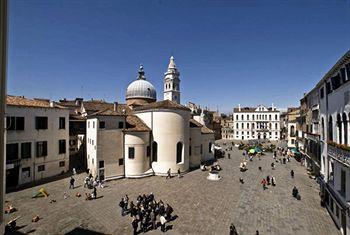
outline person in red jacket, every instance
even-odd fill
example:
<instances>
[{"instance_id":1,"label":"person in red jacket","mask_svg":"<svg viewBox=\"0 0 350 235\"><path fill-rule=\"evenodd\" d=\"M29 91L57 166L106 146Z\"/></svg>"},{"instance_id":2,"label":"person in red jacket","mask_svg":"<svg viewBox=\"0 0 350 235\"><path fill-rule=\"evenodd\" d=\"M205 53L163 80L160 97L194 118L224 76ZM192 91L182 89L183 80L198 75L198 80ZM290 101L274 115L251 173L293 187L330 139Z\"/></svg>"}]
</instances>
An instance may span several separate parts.
<instances>
[{"instance_id":1,"label":"person in red jacket","mask_svg":"<svg viewBox=\"0 0 350 235\"><path fill-rule=\"evenodd\" d=\"M267 182L265 178L263 178L261 182L262 186L263 184L263 188L265 191L266 187Z\"/></svg>"}]
</instances>

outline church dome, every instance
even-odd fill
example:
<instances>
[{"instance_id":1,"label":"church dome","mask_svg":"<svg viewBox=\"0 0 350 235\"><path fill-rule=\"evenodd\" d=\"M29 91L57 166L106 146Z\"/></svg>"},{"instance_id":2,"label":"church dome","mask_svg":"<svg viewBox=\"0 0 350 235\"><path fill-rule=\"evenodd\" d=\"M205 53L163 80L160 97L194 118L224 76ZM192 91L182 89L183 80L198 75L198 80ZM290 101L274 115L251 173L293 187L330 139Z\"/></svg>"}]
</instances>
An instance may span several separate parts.
<instances>
[{"instance_id":1,"label":"church dome","mask_svg":"<svg viewBox=\"0 0 350 235\"><path fill-rule=\"evenodd\" d=\"M141 64L139 71L138 79L130 84L127 88L126 95L126 99L132 99L136 98L141 99L147 99L156 100L156 91L154 87L150 82L146 81L146 79L144 75L143 67Z\"/></svg>"}]
</instances>

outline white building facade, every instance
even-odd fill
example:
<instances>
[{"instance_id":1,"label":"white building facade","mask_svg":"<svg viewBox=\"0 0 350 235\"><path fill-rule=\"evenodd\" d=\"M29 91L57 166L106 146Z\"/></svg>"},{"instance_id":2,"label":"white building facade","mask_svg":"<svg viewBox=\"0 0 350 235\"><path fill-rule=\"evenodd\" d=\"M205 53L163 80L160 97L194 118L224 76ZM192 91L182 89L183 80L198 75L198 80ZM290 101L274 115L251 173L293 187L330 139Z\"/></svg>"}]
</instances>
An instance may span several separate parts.
<instances>
[{"instance_id":1,"label":"white building facade","mask_svg":"<svg viewBox=\"0 0 350 235\"><path fill-rule=\"evenodd\" d=\"M348 51L331 69L316 86L319 92L320 101L319 108L320 117L321 147L321 196L331 216L343 234L350 234L350 142L349 138L350 130L349 126L350 114L350 51Z\"/></svg>"},{"instance_id":2,"label":"white building facade","mask_svg":"<svg viewBox=\"0 0 350 235\"><path fill-rule=\"evenodd\" d=\"M234 108L233 113L233 123L232 121L233 130L230 132L226 129L227 136L235 140L254 140L258 139L273 140L280 140L280 112L273 106L268 108L260 104L257 108L246 107L242 108L239 106L238 108Z\"/></svg>"},{"instance_id":3,"label":"white building facade","mask_svg":"<svg viewBox=\"0 0 350 235\"><path fill-rule=\"evenodd\" d=\"M192 168L198 168L202 162L214 159L214 145L215 139L213 131L192 119L190 109L180 104L178 72L173 57L171 57L164 81L164 101L156 101L156 92L152 84L147 81L142 67L139 71L138 79L130 84L127 89L126 96L127 105L123 105L123 111L119 108L120 104L116 104L113 109L108 108L87 116L87 162L91 173L103 180L125 177L130 178L136 178L154 175L165 176L170 168L171 174L177 174L178 170L182 172L187 172ZM171 97L166 95L171 93Z\"/></svg>"},{"instance_id":4,"label":"white building facade","mask_svg":"<svg viewBox=\"0 0 350 235\"><path fill-rule=\"evenodd\" d=\"M6 156L6 178L7 188L12 188L27 183L39 180L64 173L69 170L69 153L68 149L69 133L69 110L59 106L47 100L33 100L22 97L14 96L7 96L6 119L6 126L7 132L6 147L7 151Z\"/></svg>"}]
</instances>

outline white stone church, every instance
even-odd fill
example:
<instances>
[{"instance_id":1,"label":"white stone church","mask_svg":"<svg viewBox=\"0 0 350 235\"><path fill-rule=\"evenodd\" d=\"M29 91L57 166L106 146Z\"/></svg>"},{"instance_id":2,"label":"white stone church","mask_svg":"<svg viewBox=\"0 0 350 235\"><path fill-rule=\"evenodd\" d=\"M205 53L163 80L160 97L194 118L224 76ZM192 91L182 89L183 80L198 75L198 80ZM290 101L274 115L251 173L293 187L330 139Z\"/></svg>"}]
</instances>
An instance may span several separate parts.
<instances>
[{"instance_id":1,"label":"white stone church","mask_svg":"<svg viewBox=\"0 0 350 235\"><path fill-rule=\"evenodd\" d=\"M190 109L180 104L180 74L172 56L169 65L164 75L164 100L157 101L156 88L146 79L143 66L140 66L137 79L128 86L126 92L126 104L120 104L116 103L108 105L94 113L87 114L87 161L88 167L93 175L105 180L120 178L124 177L135 178L153 175L165 175L169 168L172 174L176 174L179 168L181 172L187 172L192 168L197 168L201 163L214 158L214 132L191 118Z\"/></svg>"}]
</instances>

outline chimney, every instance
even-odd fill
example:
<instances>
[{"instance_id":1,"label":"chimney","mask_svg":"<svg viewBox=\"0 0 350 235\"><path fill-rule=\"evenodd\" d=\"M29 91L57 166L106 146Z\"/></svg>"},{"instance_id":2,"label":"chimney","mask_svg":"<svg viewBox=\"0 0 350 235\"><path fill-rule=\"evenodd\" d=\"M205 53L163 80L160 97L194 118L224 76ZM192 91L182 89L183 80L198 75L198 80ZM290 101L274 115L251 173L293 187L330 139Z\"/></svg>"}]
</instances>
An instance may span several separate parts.
<instances>
[{"instance_id":1,"label":"chimney","mask_svg":"<svg viewBox=\"0 0 350 235\"><path fill-rule=\"evenodd\" d=\"M49 107L53 108L54 106L54 102L50 100L49 103Z\"/></svg>"},{"instance_id":2,"label":"chimney","mask_svg":"<svg viewBox=\"0 0 350 235\"><path fill-rule=\"evenodd\" d=\"M241 107L239 103L238 106L238 111L241 111Z\"/></svg>"},{"instance_id":3,"label":"chimney","mask_svg":"<svg viewBox=\"0 0 350 235\"><path fill-rule=\"evenodd\" d=\"M118 102L114 102L114 106L113 109L116 113L118 109Z\"/></svg>"}]
</instances>

